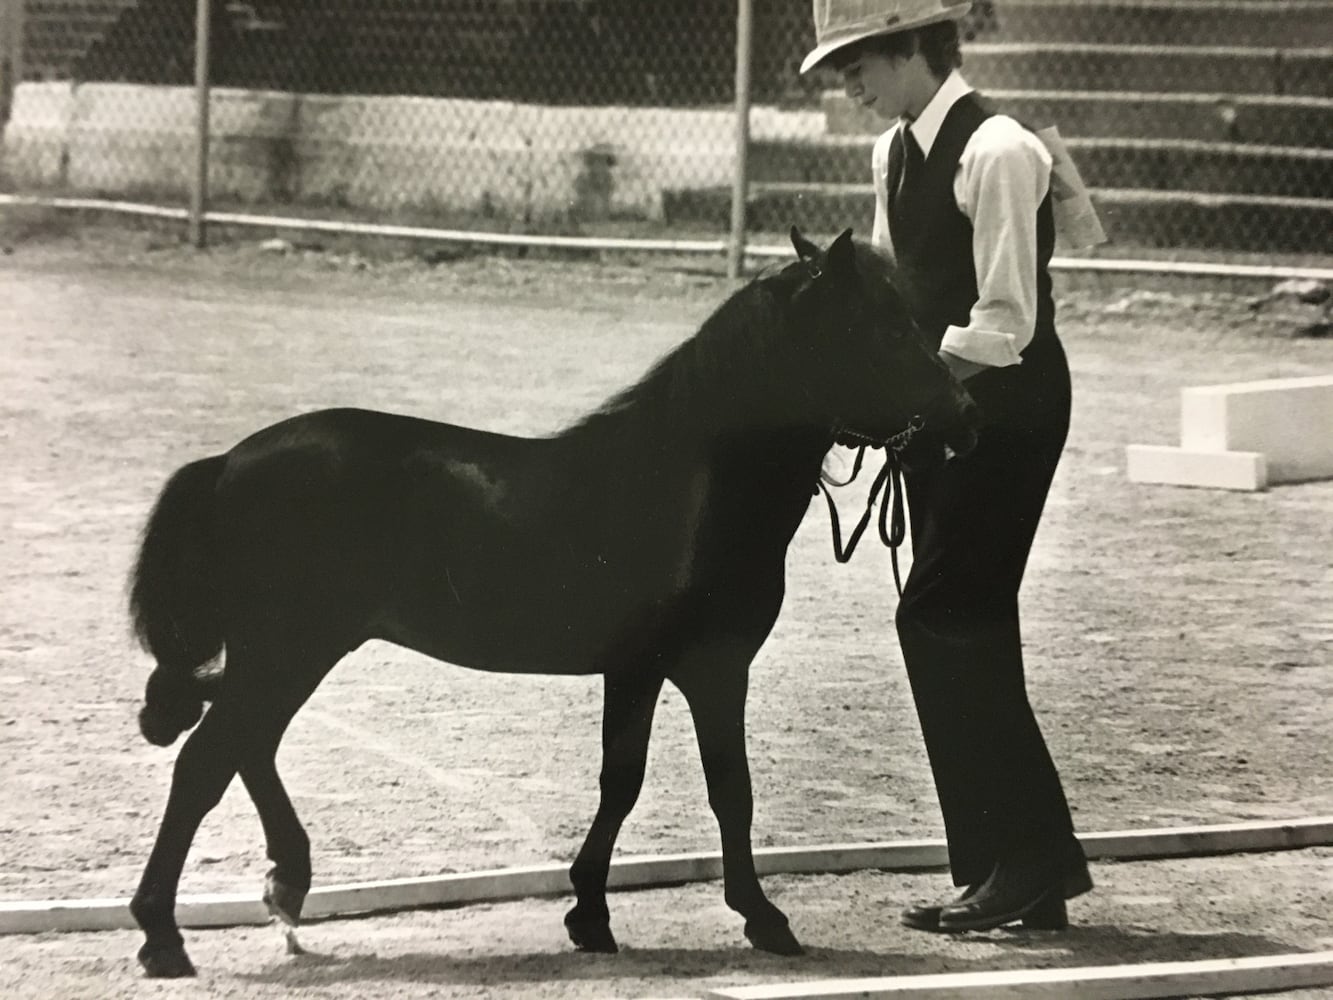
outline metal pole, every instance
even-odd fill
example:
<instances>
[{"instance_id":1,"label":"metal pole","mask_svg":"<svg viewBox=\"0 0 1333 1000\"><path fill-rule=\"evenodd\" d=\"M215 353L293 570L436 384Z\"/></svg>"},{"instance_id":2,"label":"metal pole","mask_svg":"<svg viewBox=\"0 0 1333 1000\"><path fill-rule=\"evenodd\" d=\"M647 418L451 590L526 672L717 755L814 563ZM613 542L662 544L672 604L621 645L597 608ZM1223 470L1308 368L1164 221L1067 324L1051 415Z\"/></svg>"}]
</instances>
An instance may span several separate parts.
<instances>
[{"instance_id":1,"label":"metal pole","mask_svg":"<svg viewBox=\"0 0 1333 1000\"><path fill-rule=\"evenodd\" d=\"M23 69L23 44L24 0L0 0L0 128L7 123L17 88L22 79Z\"/></svg>"},{"instance_id":2,"label":"metal pole","mask_svg":"<svg viewBox=\"0 0 1333 1000\"><path fill-rule=\"evenodd\" d=\"M196 123L196 160L190 200L189 219L189 240L192 245L201 249L206 246L207 238L205 219L208 197L209 124L210 96L209 84L211 0L197 0L196 21L195 76L197 118Z\"/></svg>"},{"instance_id":3,"label":"metal pole","mask_svg":"<svg viewBox=\"0 0 1333 1000\"><path fill-rule=\"evenodd\" d=\"M753 24L752 0L738 0L735 85L735 174L733 180L730 235L728 245L727 274L729 278L739 278L743 265L746 235L746 205L748 193L748 157L751 92L751 71Z\"/></svg>"}]
</instances>

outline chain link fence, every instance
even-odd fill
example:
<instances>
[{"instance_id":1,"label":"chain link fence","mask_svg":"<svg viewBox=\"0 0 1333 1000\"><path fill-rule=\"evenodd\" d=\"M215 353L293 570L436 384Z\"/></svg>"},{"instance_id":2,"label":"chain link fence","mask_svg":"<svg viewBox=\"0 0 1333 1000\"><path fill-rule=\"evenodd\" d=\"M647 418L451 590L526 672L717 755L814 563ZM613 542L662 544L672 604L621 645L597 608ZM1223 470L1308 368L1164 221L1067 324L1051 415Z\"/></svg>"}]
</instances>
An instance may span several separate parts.
<instances>
[{"instance_id":1,"label":"chain link fence","mask_svg":"<svg viewBox=\"0 0 1333 1000\"><path fill-rule=\"evenodd\" d=\"M736 177L736 0L269 0L213 2L211 21L211 206L492 232L726 238ZM1101 253L1243 251L1316 257L1333 254L1333 0L990 0L976 3L965 26L964 75L1002 107L1034 127L1058 123L1091 190L1113 244ZM0 112L4 125L0 181L5 192L77 194L184 205L194 173L196 0L0 0ZM778 240L791 224L825 235L849 225L868 233L873 204L868 167L874 136L888 125L850 103L829 73L800 77L796 68L813 41L808 0L753 0L746 223L751 241Z\"/></svg>"}]
</instances>

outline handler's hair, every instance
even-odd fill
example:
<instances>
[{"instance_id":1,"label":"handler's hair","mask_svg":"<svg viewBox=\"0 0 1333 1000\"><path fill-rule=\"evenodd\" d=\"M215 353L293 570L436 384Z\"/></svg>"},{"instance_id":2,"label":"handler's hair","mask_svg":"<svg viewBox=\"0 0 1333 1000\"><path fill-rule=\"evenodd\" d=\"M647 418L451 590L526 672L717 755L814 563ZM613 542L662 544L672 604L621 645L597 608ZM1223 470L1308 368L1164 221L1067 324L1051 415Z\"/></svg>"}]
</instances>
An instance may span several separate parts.
<instances>
[{"instance_id":1,"label":"handler's hair","mask_svg":"<svg viewBox=\"0 0 1333 1000\"><path fill-rule=\"evenodd\" d=\"M837 50L828 57L828 65L837 72L859 60L864 54L875 53L891 59L907 59L919 51L923 55L932 74L942 80L953 70L961 66L963 62L958 24L951 19L917 28L883 35L872 36Z\"/></svg>"}]
</instances>

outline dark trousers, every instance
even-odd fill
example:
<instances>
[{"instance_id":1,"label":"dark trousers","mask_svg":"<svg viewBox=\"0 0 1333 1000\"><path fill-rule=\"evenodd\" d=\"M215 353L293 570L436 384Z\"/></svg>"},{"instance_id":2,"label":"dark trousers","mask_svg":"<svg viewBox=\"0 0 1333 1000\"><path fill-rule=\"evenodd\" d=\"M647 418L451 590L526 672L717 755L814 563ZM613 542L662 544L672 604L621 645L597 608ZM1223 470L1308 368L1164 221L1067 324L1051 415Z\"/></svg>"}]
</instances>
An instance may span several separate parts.
<instances>
[{"instance_id":1,"label":"dark trousers","mask_svg":"<svg viewBox=\"0 0 1333 1000\"><path fill-rule=\"evenodd\" d=\"M1046 332L1025 349L1022 365L984 371L966 383L984 417L976 449L963 459L907 456L906 484L914 559L897 613L896 624L943 815L954 883L961 886L984 881L998 857L1018 851L1065 848L1073 834L1066 797L1026 695L1017 595L1035 533L1068 430L1070 409L1069 373L1063 349L1053 332Z\"/></svg>"}]
</instances>

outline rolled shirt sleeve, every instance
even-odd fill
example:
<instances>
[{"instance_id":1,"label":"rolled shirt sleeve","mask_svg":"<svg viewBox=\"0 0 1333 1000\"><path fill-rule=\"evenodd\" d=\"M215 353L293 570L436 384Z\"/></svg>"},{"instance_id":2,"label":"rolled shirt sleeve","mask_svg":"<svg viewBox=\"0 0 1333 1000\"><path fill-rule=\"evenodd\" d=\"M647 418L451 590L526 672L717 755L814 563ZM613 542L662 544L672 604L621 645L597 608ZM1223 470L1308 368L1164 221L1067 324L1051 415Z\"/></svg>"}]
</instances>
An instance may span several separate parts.
<instances>
[{"instance_id":1,"label":"rolled shirt sleeve","mask_svg":"<svg viewBox=\"0 0 1333 1000\"><path fill-rule=\"evenodd\" d=\"M1037 210L1050 185L1051 156L1039 139L1009 116L995 115L982 122L965 147L953 187L959 209L972 221L974 262L979 296L970 313L968 326L948 326L940 349L981 365L1002 367L1021 363L1020 353L1034 337L1037 311ZM877 189L876 236L879 228L879 198Z\"/></svg>"},{"instance_id":2,"label":"rolled shirt sleeve","mask_svg":"<svg viewBox=\"0 0 1333 1000\"><path fill-rule=\"evenodd\" d=\"M871 242L890 256L894 256L893 248L888 228L887 187L888 151L897 127L887 130L878 137L873 147L871 171L875 198L874 215Z\"/></svg>"}]
</instances>

